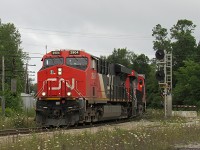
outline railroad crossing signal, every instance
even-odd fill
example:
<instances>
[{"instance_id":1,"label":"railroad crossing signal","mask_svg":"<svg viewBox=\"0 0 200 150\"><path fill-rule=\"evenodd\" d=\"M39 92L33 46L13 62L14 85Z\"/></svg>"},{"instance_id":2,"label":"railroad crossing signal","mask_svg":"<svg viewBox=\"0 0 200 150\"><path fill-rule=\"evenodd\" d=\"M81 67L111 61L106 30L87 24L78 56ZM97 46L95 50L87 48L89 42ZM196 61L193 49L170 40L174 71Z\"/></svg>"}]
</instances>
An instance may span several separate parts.
<instances>
[{"instance_id":1,"label":"railroad crossing signal","mask_svg":"<svg viewBox=\"0 0 200 150\"><path fill-rule=\"evenodd\" d=\"M172 56L171 52L167 52L163 50L157 50L155 54L156 58L157 61L156 61L158 69L156 72L156 78L159 82L159 85L162 90L163 90L164 94L165 112L165 117L173 115L172 114Z\"/></svg>"}]
</instances>

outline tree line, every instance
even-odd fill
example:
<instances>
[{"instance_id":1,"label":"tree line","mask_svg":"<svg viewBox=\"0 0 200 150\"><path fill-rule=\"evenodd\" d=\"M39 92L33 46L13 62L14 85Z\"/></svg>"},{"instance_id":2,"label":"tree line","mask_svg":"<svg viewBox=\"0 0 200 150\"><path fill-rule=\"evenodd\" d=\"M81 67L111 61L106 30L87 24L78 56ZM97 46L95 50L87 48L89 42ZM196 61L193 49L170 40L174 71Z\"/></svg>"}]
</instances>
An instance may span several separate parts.
<instances>
[{"instance_id":1,"label":"tree line","mask_svg":"<svg viewBox=\"0 0 200 150\"><path fill-rule=\"evenodd\" d=\"M21 36L19 32L16 28L14 24L11 23L3 24L0 23L0 72L1 76L0 78L2 79L2 59L4 56L5 83L4 81L5 86L5 90L3 94L2 89L2 81L0 83L0 95L5 97L5 102L6 108L10 108L16 110L16 111L21 110L21 101L20 94L24 91L25 79L24 81L25 76L24 61L26 59L26 55L24 54L20 45L21 45ZM12 92L11 89L11 80L15 78L17 82L16 86L16 92Z\"/></svg>"}]
</instances>

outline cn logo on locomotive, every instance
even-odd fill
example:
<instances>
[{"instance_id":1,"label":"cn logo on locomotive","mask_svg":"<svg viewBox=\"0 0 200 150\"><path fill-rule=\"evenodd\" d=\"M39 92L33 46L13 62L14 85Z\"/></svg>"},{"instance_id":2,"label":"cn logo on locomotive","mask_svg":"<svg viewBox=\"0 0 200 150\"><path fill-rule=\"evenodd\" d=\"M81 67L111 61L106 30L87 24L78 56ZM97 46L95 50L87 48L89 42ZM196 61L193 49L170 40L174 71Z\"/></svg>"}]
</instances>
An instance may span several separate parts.
<instances>
[{"instance_id":1,"label":"cn logo on locomotive","mask_svg":"<svg viewBox=\"0 0 200 150\"><path fill-rule=\"evenodd\" d=\"M60 78L58 82L59 83L57 87L51 87L51 90L60 90L61 89L61 85L63 81L66 81L66 87L71 88L69 89L73 90L75 86L75 80L76 79L72 78L72 81L70 86L69 80L65 80L62 78ZM57 78L48 78L47 81L52 81L56 82L57 80Z\"/></svg>"}]
</instances>

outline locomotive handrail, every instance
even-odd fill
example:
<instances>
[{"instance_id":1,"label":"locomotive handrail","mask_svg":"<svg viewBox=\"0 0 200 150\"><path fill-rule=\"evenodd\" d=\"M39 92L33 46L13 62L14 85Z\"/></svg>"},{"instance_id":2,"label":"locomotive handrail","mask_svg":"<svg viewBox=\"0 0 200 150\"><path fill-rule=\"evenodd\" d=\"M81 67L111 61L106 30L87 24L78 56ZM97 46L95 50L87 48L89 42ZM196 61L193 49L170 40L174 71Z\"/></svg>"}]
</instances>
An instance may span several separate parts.
<instances>
[{"instance_id":1,"label":"locomotive handrail","mask_svg":"<svg viewBox=\"0 0 200 150\"><path fill-rule=\"evenodd\" d=\"M35 97L38 98L39 94L44 90L44 83L48 80L44 80L46 81L43 81L43 85L41 89L36 93Z\"/></svg>"},{"instance_id":2,"label":"locomotive handrail","mask_svg":"<svg viewBox=\"0 0 200 150\"><path fill-rule=\"evenodd\" d=\"M79 94L80 97L84 98L84 97L81 92L77 89L77 81L76 84L76 90L74 87L75 93L76 91L78 95Z\"/></svg>"},{"instance_id":3,"label":"locomotive handrail","mask_svg":"<svg viewBox=\"0 0 200 150\"><path fill-rule=\"evenodd\" d=\"M38 98L39 94L42 92L43 88L43 87L36 93L35 98Z\"/></svg>"}]
</instances>

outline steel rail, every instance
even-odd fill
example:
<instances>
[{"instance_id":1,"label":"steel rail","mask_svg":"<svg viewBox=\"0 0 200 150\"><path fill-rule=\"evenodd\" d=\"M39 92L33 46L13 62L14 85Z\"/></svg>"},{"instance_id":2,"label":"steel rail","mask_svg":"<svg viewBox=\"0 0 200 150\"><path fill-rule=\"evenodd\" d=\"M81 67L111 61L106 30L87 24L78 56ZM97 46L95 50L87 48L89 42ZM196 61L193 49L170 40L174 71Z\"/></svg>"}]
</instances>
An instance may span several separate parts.
<instances>
[{"instance_id":1,"label":"steel rail","mask_svg":"<svg viewBox=\"0 0 200 150\"><path fill-rule=\"evenodd\" d=\"M27 128L22 128L10 129L0 130L0 137L5 136L14 135L25 134L38 133L47 132L51 132L65 130L80 129L96 127L108 125L113 125L117 124L124 123L132 121L137 121L141 118L140 117L136 117L134 118L125 119L115 120L103 121L94 123L84 124L73 126L54 127L43 127Z\"/></svg>"}]
</instances>

